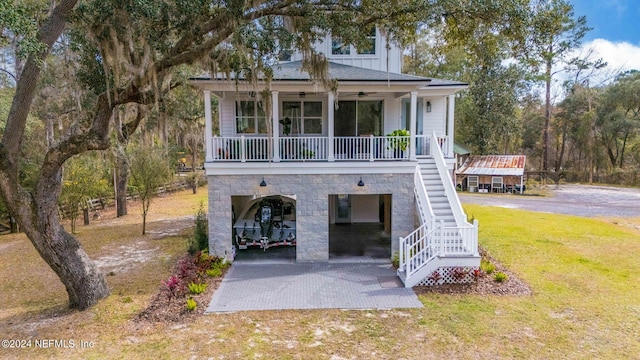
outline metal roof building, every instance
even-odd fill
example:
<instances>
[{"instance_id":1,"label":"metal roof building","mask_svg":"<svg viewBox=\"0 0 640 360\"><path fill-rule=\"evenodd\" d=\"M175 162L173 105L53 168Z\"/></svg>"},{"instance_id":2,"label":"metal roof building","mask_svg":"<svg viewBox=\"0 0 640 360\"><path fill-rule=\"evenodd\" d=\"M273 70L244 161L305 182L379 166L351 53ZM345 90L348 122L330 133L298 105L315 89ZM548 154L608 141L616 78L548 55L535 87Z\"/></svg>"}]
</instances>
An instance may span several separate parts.
<instances>
[{"instance_id":1,"label":"metal roof building","mask_svg":"<svg viewBox=\"0 0 640 360\"><path fill-rule=\"evenodd\" d=\"M523 190L523 179L526 159L526 155L473 155L468 157L462 166L458 169L456 173L463 182L461 186L472 191L485 189L492 192L500 192L518 190ZM466 180L467 186L463 185Z\"/></svg>"}]
</instances>

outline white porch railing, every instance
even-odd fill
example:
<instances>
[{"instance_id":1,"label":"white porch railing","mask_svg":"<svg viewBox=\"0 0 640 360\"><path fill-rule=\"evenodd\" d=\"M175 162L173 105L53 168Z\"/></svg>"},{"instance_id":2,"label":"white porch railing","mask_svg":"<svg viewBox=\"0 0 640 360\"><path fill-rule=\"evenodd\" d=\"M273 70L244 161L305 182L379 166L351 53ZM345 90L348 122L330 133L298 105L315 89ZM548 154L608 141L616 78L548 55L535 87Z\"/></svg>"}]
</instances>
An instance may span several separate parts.
<instances>
[{"instance_id":1,"label":"white porch railing","mask_svg":"<svg viewBox=\"0 0 640 360\"><path fill-rule=\"evenodd\" d=\"M280 161L300 161L313 160L324 161L339 160L362 161L409 160L410 136L404 136L392 137L388 136L356 136L352 137L333 137L333 154L330 154L329 143L332 139L328 137L280 137L278 141ZM210 144L213 156L213 161L273 161L273 138L266 136L246 136L224 137L213 136Z\"/></svg>"},{"instance_id":2,"label":"white porch railing","mask_svg":"<svg viewBox=\"0 0 640 360\"><path fill-rule=\"evenodd\" d=\"M445 158L453 157L454 154L449 154L449 136L422 135L416 135L416 155L421 156L432 156L431 145L435 140L438 145Z\"/></svg>"},{"instance_id":3,"label":"white porch railing","mask_svg":"<svg viewBox=\"0 0 640 360\"><path fill-rule=\"evenodd\" d=\"M253 137L241 136L239 137L213 137L211 141L212 152L216 161L268 161L273 157L272 152L272 138L263 136Z\"/></svg>"}]
</instances>

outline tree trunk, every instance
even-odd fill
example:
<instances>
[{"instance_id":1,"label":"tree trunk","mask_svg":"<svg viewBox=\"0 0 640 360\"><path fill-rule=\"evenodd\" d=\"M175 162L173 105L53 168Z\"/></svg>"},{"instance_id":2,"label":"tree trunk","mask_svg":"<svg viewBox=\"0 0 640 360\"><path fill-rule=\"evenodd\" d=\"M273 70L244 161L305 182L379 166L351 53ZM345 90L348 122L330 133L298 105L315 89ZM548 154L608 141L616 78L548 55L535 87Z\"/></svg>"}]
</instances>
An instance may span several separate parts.
<instances>
[{"instance_id":1,"label":"tree trunk","mask_svg":"<svg viewBox=\"0 0 640 360\"><path fill-rule=\"evenodd\" d=\"M545 80L546 89L545 94L545 119L543 133L543 169L546 177L546 173L549 169L549 150L550 136L549 132L551 115L551 77L552 65L550 61L547 61L545 75L546 79Z\"/></svg>"},{"instance_id":2,"label":"tree trunk","mask_svg":"<svg viewBox=\"0 0 640 360\"><path fill-rule=\"evenodd\" d=\"M126 155L119 151L116 151L116 163L115 174L116 178L115 182L116 190L116 216L119 217L127 215L127 185L129 177L129 165L127 160Z\"/></svg>"}]
</instances>

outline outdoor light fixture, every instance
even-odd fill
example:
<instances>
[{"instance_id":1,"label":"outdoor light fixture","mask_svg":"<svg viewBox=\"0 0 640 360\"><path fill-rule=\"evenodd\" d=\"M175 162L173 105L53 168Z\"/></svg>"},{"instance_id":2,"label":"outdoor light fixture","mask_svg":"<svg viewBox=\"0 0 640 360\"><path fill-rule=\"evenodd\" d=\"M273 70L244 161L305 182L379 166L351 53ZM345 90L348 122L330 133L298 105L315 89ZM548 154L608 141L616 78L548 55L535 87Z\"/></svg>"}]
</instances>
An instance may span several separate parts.
<instances>
[{"instance_id":1,"label":"outdoor light fixture","mask_svg":"<svg viewBox=\"0 0 640 360\"><path fill-rule=\"evenodd\" d=\"M427 101L426 104L426 110L427 112L431 112L432 110L431 102L429 101Z\"/></svg>"},{"instance_id":2,"label":"outdoor light fixture","mask_svg":"<svg viewBox=\"0 0 640 360\"><path fill-rule=\"evenodd\" d=\"M358 183L356 184L360 187L366 186L365 185L365 184L362 179L362 177L360 177L360 179Z\"/></svg>"},{"instance_id":3,"label":"outdoor light fixture","mask_svg":"<svg viewBox=\"0 0 640 360\"><path fill-rule=\"evenodd\" d=\"M300 92L299 95L300 98L305 98L306 94L305 92Z\"/></svg>"},{"instance_id":4,"label":"outdoor light fixture","mask_svg":"<svg viewBox=\"0 0 640 360\"><path fill-rule=\"evenodd\" d=\"M259 185L261 187L266 187L267 185L266 180L265 182L264 178L263 176L262 180Z\"/></svg>"}]
</instances>

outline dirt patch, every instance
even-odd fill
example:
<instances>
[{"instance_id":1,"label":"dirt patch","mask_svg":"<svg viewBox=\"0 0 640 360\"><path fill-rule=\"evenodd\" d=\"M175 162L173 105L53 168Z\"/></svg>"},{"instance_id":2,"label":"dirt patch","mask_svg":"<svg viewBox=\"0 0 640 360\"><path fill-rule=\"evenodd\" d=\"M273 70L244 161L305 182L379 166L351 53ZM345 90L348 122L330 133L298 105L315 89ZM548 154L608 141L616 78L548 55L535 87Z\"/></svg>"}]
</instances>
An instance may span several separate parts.
<instances>
[{"instance_id":1,"label":"dirt patch","mask_svg":"<svg viewBox=\"0 0 640 360\"><path fill-rule=\"evenodd\" d=\"M485 258L495 265L495 272L501 272L507 275L507 279L501 283L494 280L494 274L486 274L478 278L477 282L466 284L449 284L429 286L418 286L413 288L417 294L437 293L442 294L466 294L489 295L512 296L526 296L531 295L531 289L526 283L517 277L517 275L510 271L498 261L487 253L484 249L480 249L480 254Z\"/></svg>"}]
</instances>

